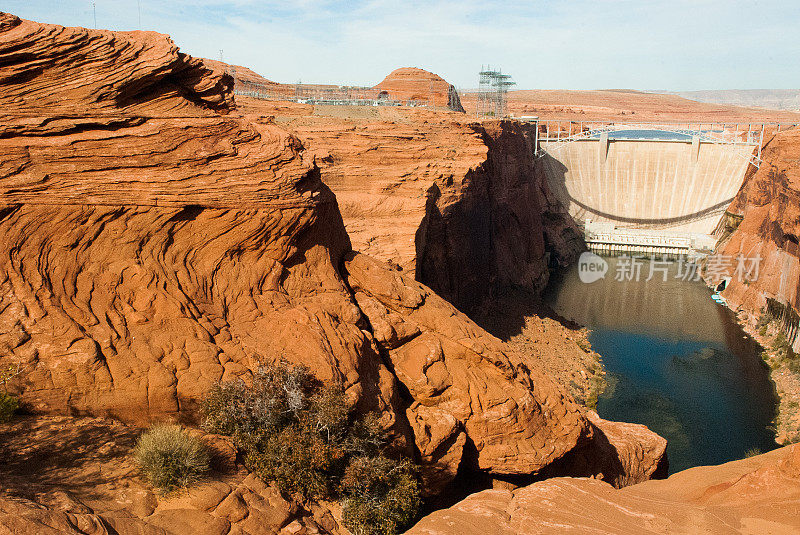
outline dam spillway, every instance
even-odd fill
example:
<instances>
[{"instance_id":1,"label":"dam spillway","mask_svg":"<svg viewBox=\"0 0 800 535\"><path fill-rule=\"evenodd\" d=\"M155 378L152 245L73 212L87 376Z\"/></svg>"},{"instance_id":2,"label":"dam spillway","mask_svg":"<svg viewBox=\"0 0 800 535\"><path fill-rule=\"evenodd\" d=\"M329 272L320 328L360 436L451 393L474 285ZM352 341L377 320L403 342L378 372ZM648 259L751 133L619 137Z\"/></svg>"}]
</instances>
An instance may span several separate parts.
<instances>
[{"instance_id":1,"label":"dam spillway","mask_svg":"<svg viewBox=\"0 0 800 535\"><path fill-rule=\"evenodd\" d=\"M690 248L694 244L712 244L710 238L721 217L741 186L749 164L757 162L756 154L761 139L750 131L722 141L703 131L673 130L617 125L614 129L554 139L545 137L538 142L541 148L539 169L544 172L551 189L577 222L605 230L609 249L627 240L641 252L648 252L648 244L652 242L654 250L670 250Z\"/></svg>"}]
</instances>

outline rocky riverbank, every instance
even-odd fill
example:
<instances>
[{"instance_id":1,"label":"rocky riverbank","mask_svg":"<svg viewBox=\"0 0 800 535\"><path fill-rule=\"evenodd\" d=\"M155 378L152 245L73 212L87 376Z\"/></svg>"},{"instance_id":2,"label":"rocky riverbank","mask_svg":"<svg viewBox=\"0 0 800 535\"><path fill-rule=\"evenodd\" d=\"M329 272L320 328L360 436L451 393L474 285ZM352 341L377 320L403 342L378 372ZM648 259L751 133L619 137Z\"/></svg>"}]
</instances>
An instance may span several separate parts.
<instances>
[{"instance_id":1,"label":"rocky riverbank","mask_svg":"<svg viewBox=\"0 0 800 535\"><path fill-rule=\"evenodd\" d=\"M729 208L727 218L720 227L720 239L715 252L723 258L732 259L727 271L710 278L709 283L716 286L727 274L728 282L722 294L746 331L765 348L764 359L770 370L780 402L775 424L777 443L785 444L800 441L800 357L796 354L800 348L800 339L792 340L793 333L797 331L800 302L800 262L797 243L800 227L800 130L792 129L767 136L762 152L763 162L758 169L750 168L741 189ZM758 269L748 275L737 272L735 259L741 257L758 260Z\"/></svg>"}]
</instances>

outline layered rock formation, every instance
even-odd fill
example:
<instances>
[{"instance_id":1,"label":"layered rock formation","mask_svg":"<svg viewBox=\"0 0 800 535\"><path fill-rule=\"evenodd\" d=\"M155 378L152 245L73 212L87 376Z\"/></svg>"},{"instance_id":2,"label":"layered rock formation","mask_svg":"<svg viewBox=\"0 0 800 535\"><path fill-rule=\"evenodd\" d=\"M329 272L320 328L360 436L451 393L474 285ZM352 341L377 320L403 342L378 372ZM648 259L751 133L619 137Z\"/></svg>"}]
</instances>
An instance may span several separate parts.
<instances>
[{"instance_id":1,"label":"layered rock formation","mask_svg":"<svg viewBox=\"0 0 800 535\"><path fill-rule=\"evenodd\" d=\"M800 530L800 446L792 446L754 457L717 466L692 468L678 473L663 481L650 481L619 490L595 479L555 478L533 484L517 490L489 490L474 494L449 509L435 512L423 519L406 533L417 535L473 534L521 535L551 533L639 534L644 533L702 533L707 534L756 533L791 534Z\"/></svg>"},{"instance_id":2,"label":"layered rock formation","mask_svg":"<svg viewBox=\"0 0 800 535\"><path fill-rule=\"evenodd\" d=\"M395 69L381 82L374 87L391 98L405 102L414 101L433 107L445 108L459 112L465 112L455 87L439 76L426 70L410 67Z\"/></svg>"},{"instance_id":3,"label":"layered rock formation","mask_svg":"<svg viewBox=\"0 0 800 535\"><path fill-rule=\"evenodd\" d=\"M283 359L310 367L322 381L341 383L358 411L378 411L395 444L422 463L430 491L442 487L462 467L492 474L526 474L539 471L596 436L595 429L569 397L539 370L525 366L499 342L426 287L382 263L354 254L335 200L302 142L269 119L241 115L232 106L231 78L179 52L168 37L150 33L119 33L37 24L2 13L0 17L0 101L5 119L0 144L4 157L0 170L0 244L0 342L3 363L19 364L25 371L9 386L31 411L54 413L107 415L134 422L195 418L197 402L215 381L246 377L262 363ZM435 268L428 255L459 243L440 234L469 236L488 221L475 206L514 206L520 199L494 200L513 193L494 194L480 170L466 171L467 183L423 200L423 270ZM487 245L502 228L523 240L519 213L492 211L492 231L483 231L466 250L474 255L513 251L489 264L498 276L533 284L544 276L544 240L534 218L524 244ZM431 282L458 297L482 283L473 272L464 285L448 286L431 274ZM492 143L520 143L529 150L527 138L507 139L508 126L499 124ZM456 266L465 253L456 251L442 260ZM521 206L525 217L535 218L537 207ZM535 197L538 186L525 183L520 189ZM449 217L446 200L461 197ZM452 279L461 272L445 266Z\"/></svg>"},{"instance_id":4,"label":"layered rock formation","mask_svg":"<svg viewBox=\"0 0 800 535\"><path fill-rule=\"evenodd\" d=\"M359 314L334 266L349 244L333 197L310 162L302 160L300 142L274 125L251 123L216 113L208 107L230 111L230 80L179 53L166 36L122 34L42 25L5 16L1 44L4 110L16 108L2 139L5 158L0 181L3 208L0 235L6 254L1 265L3 345L5 354L28 367L23 399L35 409L102 413L143 420L162 414L175 414L198 398L213 381L235 377L256 365L258 356L268 359L282 357L314 366L322 378L341 380L357 400L366 388L376 400L380 367L359 352L370 343L356 325ZM76 76L74 64L85 64Z\"/></svg>"},{"instance_id":5,"label":"layered rock formation","mask_svg":"<svg viewBox=\"0 0 800 535\"><path fill-rule=\"evenodd\" d=\"M664 479L668 473L668 460L666 456L667 440L652 432L645 425L609 421L601 418L593 411L588 411L587 416L593 428L593 438L584 446L574 449L556 463L543 471L539 476L566 475L574 477L591 477L602 480L618 489L652 479Z\"/></svg>"},{"instance_id":6,"label":"layered rock formation","mask_svg":"<svg viewBox=\"0 0 800 535\"><path fill-rule=\"evenodd\" d=\"M577 409L553 383L539 380L513 355L505 354L500 341L489 335L428 288L403 277L400 272L362 254L357 254L345 260L346 280L355 293L355 298L370 323L371 329L384 357L413 400L405 411L414 430L423 465L432 465L428 477L448 481L454 477L459 463L451 462L466 455L467 468L505 474L527 474L538 471L570 450L586 435L587 426Z\"/></svg>"}]
</instances>

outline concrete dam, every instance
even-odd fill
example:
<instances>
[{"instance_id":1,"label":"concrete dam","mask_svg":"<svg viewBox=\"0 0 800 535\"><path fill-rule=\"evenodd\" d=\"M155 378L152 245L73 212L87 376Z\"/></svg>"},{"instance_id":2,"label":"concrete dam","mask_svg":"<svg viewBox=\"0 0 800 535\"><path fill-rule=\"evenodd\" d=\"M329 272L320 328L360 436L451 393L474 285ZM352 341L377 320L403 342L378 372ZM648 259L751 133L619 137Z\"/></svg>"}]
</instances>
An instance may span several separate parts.
<instances>
[{"instance_id":1,"label":"concrete dam","mask_svg":"<svg viewBox=\"0 0 800 535\"><path fill-rule=\"evenodd\" d=\"M758 153L763 135L762 125L746 127L745 131L713 127L691 129L672 125L625 125L615 124L593 129L582 129L576 134L562 135L562 126L555 132L549 126L539 140L541 168L552 190L568 209L573 218L585 227L589 246L597 245L608 250L630 250L636 252L679 252L713 246L712 235L721 217L741 186L749 165L759 165Z\"/></svg>"}]
</instances>

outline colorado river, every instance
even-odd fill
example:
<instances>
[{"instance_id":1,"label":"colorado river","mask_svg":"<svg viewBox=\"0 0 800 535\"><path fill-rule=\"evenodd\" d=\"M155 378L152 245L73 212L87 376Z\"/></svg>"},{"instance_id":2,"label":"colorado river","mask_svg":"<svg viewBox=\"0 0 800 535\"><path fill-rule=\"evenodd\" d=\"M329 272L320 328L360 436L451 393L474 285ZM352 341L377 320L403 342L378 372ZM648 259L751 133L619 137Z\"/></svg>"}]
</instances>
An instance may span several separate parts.
<instances>
[{"instance_id":1,"label":"colorado river","mask_svg":"<svg viewBox=\"0 0 800 535\"><path fill-rule=\"evenodd\" d=\"M676 262L666 267L666 282L662 272L655 271L652 279L647 282L651 263L643 261L640 280L615 281L619 259L605 258L610 266L605 278L589 283L580 282L577 265L552 279L544 298L557 313L585 325L592 331L589 338L593 349L601 354L608 376L608 387L598 402L597 410L603 418L644 424L667 439L670 473L694 466L716 464L744 457L749 450L765 452L776 447L770 425L775 413L776 399L767 369L760 358L760 348L738 325L732 312L711 300L711 291L702 282L681 280Z\"/></svg>"}]
</instances>

